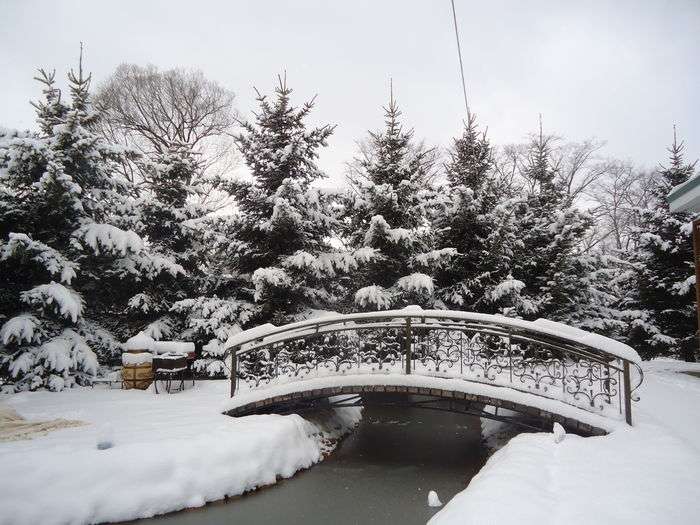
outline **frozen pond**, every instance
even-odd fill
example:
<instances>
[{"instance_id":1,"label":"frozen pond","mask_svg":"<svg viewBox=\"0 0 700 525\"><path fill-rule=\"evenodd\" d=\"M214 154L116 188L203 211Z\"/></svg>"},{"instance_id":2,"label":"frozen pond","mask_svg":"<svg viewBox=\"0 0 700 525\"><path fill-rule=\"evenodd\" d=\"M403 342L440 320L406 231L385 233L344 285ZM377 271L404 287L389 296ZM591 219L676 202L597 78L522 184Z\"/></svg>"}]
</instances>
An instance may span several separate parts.
<instances>
[{"instance_id":1,"label":"frozen pond","mask_svg":"<svg viewBox=\"0 0 700 525\"><path fill-rule=\"evenodd\" d=\"M319 464L275 485L223 503L215 503L199 509L177 513L138 522L152 525L235 524L351 524L380 523L423 524L439 509L427 507L428 492L435 489L444 504L462 490L485 462L485 451L480 442L480 422L478 418L445 412L413 408L383 407L366 407L362 421L354 433L345 439L331 456Z\"/></svg>"}]
</instances>

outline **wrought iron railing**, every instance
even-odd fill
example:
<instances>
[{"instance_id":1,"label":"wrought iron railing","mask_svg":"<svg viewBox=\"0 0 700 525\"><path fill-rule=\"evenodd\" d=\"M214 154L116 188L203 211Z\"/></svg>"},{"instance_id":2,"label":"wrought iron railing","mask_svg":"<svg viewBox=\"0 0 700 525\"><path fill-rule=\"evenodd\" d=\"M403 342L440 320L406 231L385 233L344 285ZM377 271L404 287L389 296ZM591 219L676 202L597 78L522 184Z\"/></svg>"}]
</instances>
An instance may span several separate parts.
<instances>
[{"instance_id":1,"label":"wrought iron railing","mask_svg":"<svg viewBox=\"0 0 700 525\"><path fill-rule=\"evenodd\" d=\"M506 387L548 398L604 415L620 414L631 425L631 403L643 377L638 355L629 347L613 340L546 321L529 322L498 316L451 311L431 311L409 306L406 310L339 315L305 321L261 331L254 329L237 335L228 342L231 358L231 396L244 382L250 390L313 377L340 375L396 373L451 378Z\"/></svg>"}]
</instances>

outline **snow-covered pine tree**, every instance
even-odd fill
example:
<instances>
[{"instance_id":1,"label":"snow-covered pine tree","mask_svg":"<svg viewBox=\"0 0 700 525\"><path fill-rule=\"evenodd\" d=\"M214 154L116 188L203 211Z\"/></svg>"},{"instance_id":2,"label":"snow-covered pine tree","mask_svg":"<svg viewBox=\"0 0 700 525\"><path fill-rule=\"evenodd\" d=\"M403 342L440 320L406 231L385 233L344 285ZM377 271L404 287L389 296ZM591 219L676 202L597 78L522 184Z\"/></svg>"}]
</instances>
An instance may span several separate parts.
<instances>
[{"instance_id":1,"label":"snow-covered pine tree","mask_svg":"<svg viewBox=\"0 0 700 525\"><path fill-rule=\"evenodd\" d=\"M371 255L363 252L356 254L338 251L330 243L336 222L329 195L310 186L325 176L316 164L320 148L325 147L335 127L327 125L309 129L306 121L314 105L313 100L298 108L292 105L290 98L292 91L286 84L286 79L280 77L273 101L258 92L259 110L254 120L243 123L243 132L235 139L253 179L237 181L232 187L239 209L239 216L232 227L234 238L227 253L232 263L232 273L245 279L247 283L243 290L256 305L255 321L269 320L277 324L290 320L310 308L325 308L337 301L338 293L336 275L357 266L358 261Z\"/></svg>"},{"instance_id":2,"label":"snow-covered pine tree","mask_svg":"<svg viewBox=\"0 0 700 525\"><path fill-rule=\"evenodd\" d=\"M225 300L231 289L238 289L241 280L220 271L222 264L218 259L230 228L230 218L211 215L233 199L224 186L229 177L222 169L229 167L229 135L234 122L233 94L196 71L171 70L162 72L153 67L122 65L101 87L97 96L97 105L104 113L106 118L100 130L105 137L114 137L141 152L139 159L124 166L124 171L135 183L135 197L123 214L124 223L143 237L154 254L174 262L183 272L163 273L155 279L141 280L125 290L130 294L120 300L125 305L124 338L142 330L155 339L173 338L192 341L202 350L203 358L195 362L195 368L219 376L225 367L217 356L210 356L208 350L217 346L209 343L217 337L220 343L240 328L237 311L245 318L245 305L234 297Z\"/></svg>"},{"instance_id":3,"label":"snow-covered pine tree","mask_svg":"<svg viewBox=\"0 0 700 525\"><path fill-rule=\"evenodd\" d=\"M231 295L229 289L238 287L240 280L220 271L216 260L221 257L221 246L227 243L225 227L231 222L225 217L211 217L213 209L204 199L196 198L204 179L198 172L201 168L190 147L173 145L168 152L155 154L140 168L145 177L141 194L136 200L135 207L137 211L134 229L146 239L154 253L174 261L184 269L183 273L163 274L156 279L143 281L137 291L128 301L128 314L131 333L143 331L157 340L168 338L191 341L201 348L201 357L193 363L196 370L210 377L221 377L226 374L222 344L246 322L252 309L250 304ZM208 180L207 191L221 186Z\"/></svg>"},{"instance_id":4,"label":"snow-covered pine tree","mask_svg":"<svg viewBox=\"0 0 700 525\"><path fill-rule=\"evenodd\" d=\"M79 71L68 75L71 100L65 104L55 84L55 75L41 70L38 79L44 86L44 101L35 104L39 131L32 133L5 133L0 142L0 305L0 380L11 391L44 388L55 390L89 382L98 370L98 356L106 357L118 351L120 346L106 327L115 322L112 298L114 281L137 274L141 278L174 268L165 261L151 257L137 233L121 229L114 224L115 211L123 207L128 189L116 173L125 153L123 149L106 142L93 131L99 116L92 111L89 100L90 77L83 76L82 61Z\"/></svg>"},{"instance_id":5,"label":"snow-covered pine tree","mask_svg":"<svg viewBox=\"0 0 700 525\"><path fill-rule=\"evenodd\" d=\"M206 205L200 204L192 197L196 190L190 182L200 180L195 176L198 166L189 150L174 144L170 149L162 153L154 153L151 158L141 158L140 169L144 179L140 186L139 196L132 202L131 208L124 218L132 229L146 240L153 254L175 263L182 271L162 273L154 279L142 280L129 290L131 294L127 299L127 312L126 325L130 334L143 331L156 340L179 336L183 329L181 312L171 312L175 302L198 296L204 287L206 276L207 248L202 241L207 232L204 218L210 211Z\"/></svg>"},{"instance_id":6,"label":"snow-covered pine tree","mask_svg":"<svg viewBox=\"0 0 700 525\"><path fill-rule=\"evenodd\" d=\"M643 357L648 358L661 355L678 356L687 361L695 361L697 349L697 321L695 309L695 279L692 240L692 215L688 213L672 213L669 208L668 195L674 187L685 182L695 175L695 163L687 163L684 158L684 143L676 140L675 126L673 142L669 149L669 164L659 169L654 180L654 203L652 207L640 210L640 227L636 233L637 247L631 258L636 270L636 288L631 306L639 309L632 323L630 341Z\"/></svg>"},{"instance_id":7,"label":"snow-covered pine tree","mask_svg":"<svg viewBox=\"0 0 700 525\"><path fill-rule=\"evenodd\" d=\"M354 249L373 253L375 257L360 267L351 280L355 306L369 310L386 309L413 304L432 306L434 287L432 276L424 272L428 268L441 265L453 255L454 249L435 250L429 224L429 211L435 197L432 187L433 169L436 158L435 150L413 141L413 130L404 130L400 122L401 114L392 93L389 104L385 109L385 126L383 130L371 133L361 149L361 155L352 163L348 178L352 189L345 198L343 216L347 244Z\"/></svg>"},{"instance_id":8,"label":"snow-covered pine tree","mask_svg":"<svg viewBox=\"0 0 700 525\"><path fill-rule=\"evenodd\" d=\"M510 266L515 229L512 220L513 215L507 194L495 173L493 152L485 132L479 132L475 117L471 113L460 137L454 139L445 168L447 183L439 192L443 199L434 218L433 223L437 245L442 250L454 250L454 255L442 266L435 269L436 295L446 308L483 312L495 312L495 304L504 296L516 292L520 284L510 276Z\"/></svg>"},{"instance_id":9,"label":"snow-covered pine tree","mask_svg":"<svg viewBox=\"0 0 700 525\"><path fill-rule=\"evenodd\" d=\"M521 173L529 189L528 195L515 204L514 223L518 228L513 249L509 293L498 301L502 313L530 319L541 317L603 332L619 326L619 321L609 316L608 303L600 302L609 295L600 287L604 282L604 259L584 251L582 241L592 222L590 214L578 208L572 201L557 176L557 168L552 161L552 136L543 135L541 123L539 133L533 136L528 147Z\"/></svg>"}]
</instances>

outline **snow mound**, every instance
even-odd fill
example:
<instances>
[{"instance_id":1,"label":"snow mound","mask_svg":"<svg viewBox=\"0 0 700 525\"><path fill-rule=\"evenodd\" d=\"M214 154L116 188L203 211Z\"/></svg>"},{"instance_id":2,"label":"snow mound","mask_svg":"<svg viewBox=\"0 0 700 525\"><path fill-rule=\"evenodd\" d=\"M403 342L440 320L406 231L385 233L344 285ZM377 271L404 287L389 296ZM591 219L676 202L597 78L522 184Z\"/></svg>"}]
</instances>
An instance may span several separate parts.
<instances>
[{"instance_id":1,"label":"snow mound","mask_svg":"<svg viewBox=\"0 0 700 525\"><path fill-rule=\"evenodd\" d=\"M150 337L143 332L139 332L138 334L132 337L126 341L124 345L127 350L151 350L154 343L155 343L154 339Z\"/></svg>"},{"instance_id":2,"label":"snow mound","mask_svg":"<svg viewBox=\"0 0 700 525\"><path fill-rule=\"evenodd\" d=\"M560 443L564 440L566 436L566 432L562 425L557 422L555 422L553 426L553 430L554 442L556 443Z\"/></svg>"},{"instance_id":3,"label":"snow mound","mask_svg":"<svg viewBox=\"0 0 700 525\"><path fill-rule=\"evenodd\" d=\"M144 352L140 353L126 353L122 354L122 365L136 365L149 364L153 362L153 355L149 352Z\"/></svg>"},{"instance_id":4,"label":"snow mound","mask_svg":"<svg viewBox=\"0 0 700 525\"><path fill-rule=\"evenodd\" d=\"M430 490L428 496L428 506L433 507L439 507L443 505L438 496L437 492L433 490Z\"/></svg>"},{"instance_id":5,"label":"snow mound","mask_svg":"<svg viewBox=\"0 0 700 525\"><path fill-rule=\"evenodd\" d=\"M3 443L0 447L0 523L16 525L122 522L198 506L274 483L318 462L333 448L333 441L352 429L360 419L361 411L355 407L331 411L319 422L296 416L265 415L236 419L217 412L221 399L227 397L228 381L207 381L169 398L142 391L74 389L58 395L47 392L27 392L10 397L7 404L26 418L55 418L78 413L88 425L58 432L30 441Z\"/></svg>"},{"instance_id":6,"label":"snow mound","mask_svg":"<svg viewBox=\"0 0 700 525\"><path fill-rule=\"evenodd\" d=\"M683 370L700 370L700 365L663 362L645 363L644 401L639 405L634 428L622 427L603 437L583 438L571 434L557 444L550 433L519 434L491 457L465 490L458 494L430 521L430 525L480 525L486 523L529 525L564 523L573 525L630 523L654 525L665 523L697 523L697 502L700 498L700 486L697 482L697 474L700 470L700 418L688 416L696 413L700 395L700 379L676 372Z\"/></svg>"},{"instance_id":7,"label":"snow mound","mask_svg":"<svg viewBox=\"0 0 700 525\"><path fill-rule=\"evenodd\" d=\"M191 342L171 341L155 341L152 347L153 351L158 354L170 352L185 354L189 354L195 352L195 344Z\"/></svg>"}]
</instances>

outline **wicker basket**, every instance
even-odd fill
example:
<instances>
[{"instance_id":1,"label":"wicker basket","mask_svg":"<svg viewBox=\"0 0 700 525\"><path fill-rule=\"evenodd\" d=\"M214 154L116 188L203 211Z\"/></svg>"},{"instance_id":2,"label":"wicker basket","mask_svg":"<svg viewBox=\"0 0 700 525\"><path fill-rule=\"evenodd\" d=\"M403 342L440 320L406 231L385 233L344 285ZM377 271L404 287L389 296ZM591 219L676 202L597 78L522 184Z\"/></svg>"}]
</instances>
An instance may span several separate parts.
<instances>
[{"instance_id":1,"label":"wicker basket","mask_svg":"<svg viewBox=\"0 0 700 525\"><path fill-rule=\"evenodd\" d=\"M144 363L146 364L130 365L123 365L121 373L122 373L122 389L137 389L144 390L149 387L153 380L153 369L151 363Z\"/></svg>"}]
</instances>

